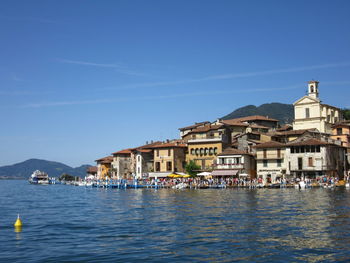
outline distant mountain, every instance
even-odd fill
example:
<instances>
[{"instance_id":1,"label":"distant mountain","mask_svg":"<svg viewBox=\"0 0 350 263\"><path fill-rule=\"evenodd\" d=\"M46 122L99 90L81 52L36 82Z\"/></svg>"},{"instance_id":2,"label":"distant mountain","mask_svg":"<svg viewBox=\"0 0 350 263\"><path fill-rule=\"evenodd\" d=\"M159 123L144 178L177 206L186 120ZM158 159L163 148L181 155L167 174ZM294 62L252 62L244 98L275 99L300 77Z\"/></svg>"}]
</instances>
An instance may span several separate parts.
<instances>
[{"instance_id":1,"label":"distant mountain","mask_svg":"<svg viewBox=\"0 0 350 263\"><path fill-rule=\"evenodd\" d=\"M82 177L86 175L86 169L91 165L83 165L77 168L73 168L62 163L56 162L37 159L29 159L29 160L19 163L12 165L4 166L0 167L0 178L27 179L31 175L33 171L38 170L48 173L49 177L58 177L64 173L66 173L74 176L78 176Z\"/></svg>"},{"instance_id":2,"label":"distant mountain","mask_svg":"<svg viewBox=\"0 0 350 263\"><path fill-rule=\"evenodd\" d=\"M281 124L286 123L292 123L294 118L294 108L292 104L272 103L266 103L268 104L263 104L257 107L253 105L250 105L239 108L227 115L221 118L222 119L231 119L249 116L254 115L259 115L266 116L279 120Z\"/></svg>"}]
</instances>

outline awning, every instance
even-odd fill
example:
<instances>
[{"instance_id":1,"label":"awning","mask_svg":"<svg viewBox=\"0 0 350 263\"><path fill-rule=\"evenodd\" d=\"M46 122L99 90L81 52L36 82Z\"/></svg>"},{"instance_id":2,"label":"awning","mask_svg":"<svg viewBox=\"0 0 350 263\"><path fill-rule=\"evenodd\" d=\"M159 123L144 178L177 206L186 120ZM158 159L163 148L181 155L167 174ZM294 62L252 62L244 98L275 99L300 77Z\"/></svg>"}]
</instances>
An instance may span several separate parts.
<instances>
[{"instance_id":1,"label":"awning","mask_svg":"<svg viewBox=\"0 0 350 263\"><path fill-rule=\"evenodd\" d=\"M154 173L149 173L149 177L151 178L155 178L155 177L159 178L163 178L168 176L168 173L164 172L166 173L158 172L158 173L156 172Z\"/></svg>"},{"instance_id":2,"label":"awning","mask_svg":"<svg viewBox=\"0 0 350 263\"><path fill-rule=\"evenodd\" d=\"M238 170L215 170L212 172L212 176L236 176L238 172Z\"/></svg>"}]
</instances>

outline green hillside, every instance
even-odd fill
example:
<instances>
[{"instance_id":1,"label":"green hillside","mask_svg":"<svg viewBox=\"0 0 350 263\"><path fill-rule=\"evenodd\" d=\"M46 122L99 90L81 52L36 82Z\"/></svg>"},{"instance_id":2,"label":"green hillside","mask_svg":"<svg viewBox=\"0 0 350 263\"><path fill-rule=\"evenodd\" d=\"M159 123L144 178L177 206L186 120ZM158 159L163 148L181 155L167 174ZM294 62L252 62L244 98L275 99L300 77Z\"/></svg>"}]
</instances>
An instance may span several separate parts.
<instances>
[{"instance_id":1,"label":"green hillside","mask_svg":"<svg viewBox=\"0 0 350 263\"><path fill-rule=\"evenodd\" d=\"M86 169L91 165L83 165L77 168L73 168L62 163L56 162L37 159L29 159L29 160L19 163L12 165L4 166L0 167L0 178L6 178L27 179L31 175L33 171L38 170L46 172L51 177L59 177L61 174L66 173L74 176L78 176L82 177L86 175Z\"/></svg>"},{"instance_id":2,"label":"green hillside","mask_svg":"<svg viewBox=\"0 0 350 263\"><path fill-rule=\"evenodd\" d=\"M258 115L267 116L271 118L277 119L279 120L281 124L286 123L292 123L292 122L294 118L294 109L292 104L274 103L268 103L258 106L250 105L239 108L227 115L221 118L222 119L231 119L249 116L254 115Z\"/></svg>"}]
</instances>

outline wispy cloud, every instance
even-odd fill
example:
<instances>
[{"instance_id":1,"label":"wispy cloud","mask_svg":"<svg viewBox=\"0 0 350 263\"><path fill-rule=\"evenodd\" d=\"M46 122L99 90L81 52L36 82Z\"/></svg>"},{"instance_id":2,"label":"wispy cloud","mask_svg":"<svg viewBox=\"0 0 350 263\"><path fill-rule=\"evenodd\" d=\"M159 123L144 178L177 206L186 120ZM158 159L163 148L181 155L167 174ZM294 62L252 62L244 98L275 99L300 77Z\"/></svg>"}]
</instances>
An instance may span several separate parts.
<instances>
[{"instance_id":1,"label":"wispy cloud","mask_svg":"<svg viewBox=\"0 0 350 263\"><path fill-rule=\"evenodd\" d=\"M113 63L112 64L106 63L99 63L84 61L73 60L65 59L58 58L57 61L62 63L79 65L84 66L88 66L104 68L111 68L115 70L117 72L123 74L135 76L149 76L149 75L144 73L133 70L128 69L127 67L121 64Z\"/></svg>"},{"instance_id":2,"label":"wispy cloud","mask_svg":"<svg viewBox=\"0 0 350 263\"><path fill-rule=\"evenodd\" d=\"M236 73L221 74L209 76L204 77L200 78L187 79L171 81L160 82L146 83L139 83L127 85L120 87L109 87L106 89L114 89L118 90L127 89L144 88L151 87L168 86L186 84L209 81L214 80L224 80L231 79L246 78L260 76L279 74L284 73L288 73L308 71L323 69L333 68L344 67L350 66L350 62L343 62L341 63L334 63L317 65L305 66L286 68L267 70L250 72Z\"/></svg>"},{"instance_id":3,"label":"wispy cloud","mask_svg":"<svg viewBox=\"0 0 350 263\"><path fill-rule=\"evenodd\" d=\"M223 95L228 94L251 93L262 92L275 91L279 91L297 89L303 86L301 85L295 85L286 87L278 88L265 88L247 89L225 90L202 92L184 93L168 95L147 96L133 97L123 97L106 99L86 100L76 101L78 100L72 101L67 101L47 102L35 103L27 104L20 107L22 108L31 108L54 107L66 106L79 105L102 104L110 103L125 102L145 100L156 100L169 99L190 97L207 96Z\"/></svg>"},{"instance_id":4,"label":"wispy cloud","mask_svg":"<svg viewBox=\"0 0 350 263\"><path fill-rule=\"evenodd\" d=\"M24 80L23 79L18 77L17 74L13 73L11 75L11 79L16 82L23 82Z\"/></svg>"}]
</instances>

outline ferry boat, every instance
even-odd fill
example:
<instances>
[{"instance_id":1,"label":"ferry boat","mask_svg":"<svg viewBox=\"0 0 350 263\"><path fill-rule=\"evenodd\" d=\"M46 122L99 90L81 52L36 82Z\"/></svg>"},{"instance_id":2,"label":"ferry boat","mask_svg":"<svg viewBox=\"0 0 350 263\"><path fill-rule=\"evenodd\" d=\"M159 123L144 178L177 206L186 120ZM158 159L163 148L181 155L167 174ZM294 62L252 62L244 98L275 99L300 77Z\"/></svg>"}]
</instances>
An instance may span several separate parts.
<instances>
[{"instance_id":1,"label":"ferry boat","mask_svg":"<svg viewBox=\"0 0 350 263\"><path fill-rule=\"evenodd\" d=\"M49 178L47 173L39 171L40 170L35 170L32 174L29 179L29 182L32 184L42 184L44 185L49 184Z\"/></svg>"}]
</instances>

